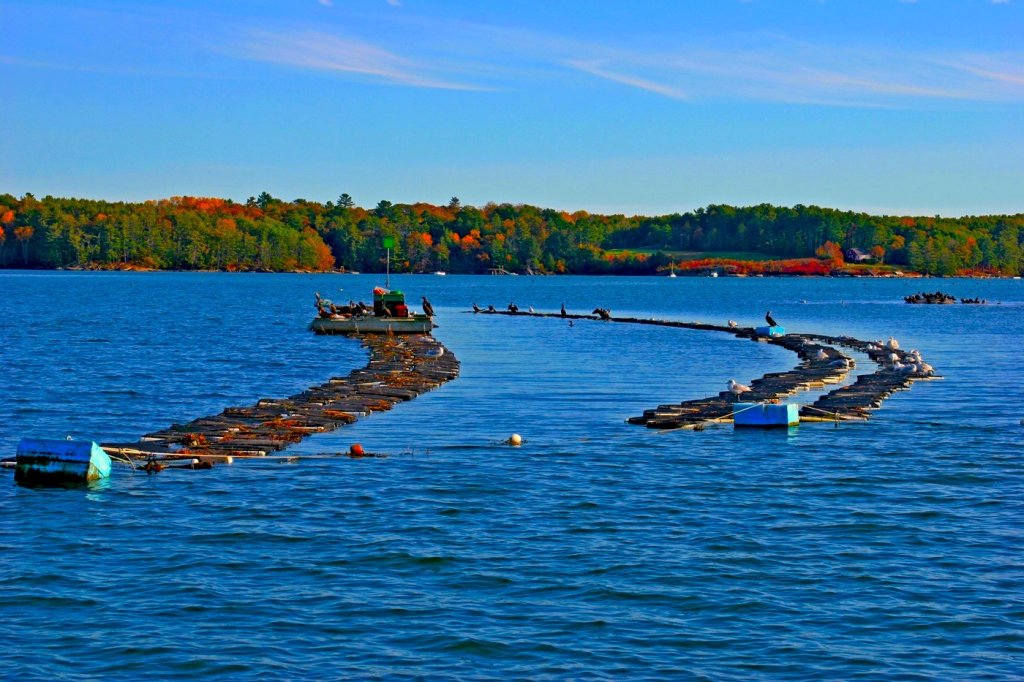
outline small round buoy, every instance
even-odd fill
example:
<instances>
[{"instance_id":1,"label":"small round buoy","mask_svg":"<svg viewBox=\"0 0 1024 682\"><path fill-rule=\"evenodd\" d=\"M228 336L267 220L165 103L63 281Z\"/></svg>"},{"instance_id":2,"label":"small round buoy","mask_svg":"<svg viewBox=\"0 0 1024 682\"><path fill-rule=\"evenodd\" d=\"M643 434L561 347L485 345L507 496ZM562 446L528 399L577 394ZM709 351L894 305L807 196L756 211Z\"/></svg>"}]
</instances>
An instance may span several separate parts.
<instances>
[{"instance_id":1,"label":"small round buoy","mask_svg":"<svg viewBox=\"0 0 1024 682\"><path fill-rule=\"evenodd\" d=\"M508 439L507 443L513 446L520 446L522 442L521 435L513 433Z\"/></svg>"},{"instance_id":2,"label":"small round buoy","mask_svg":"<svg viewBox=\"0 0 1024 682\"><path fill-rule=\"evenodd\" d=\"M350 446L350 452L349 450L350 455L356 456L360 456L364 455L364 450L360 443L355 443Z\"/></svg>"}]
</instances>

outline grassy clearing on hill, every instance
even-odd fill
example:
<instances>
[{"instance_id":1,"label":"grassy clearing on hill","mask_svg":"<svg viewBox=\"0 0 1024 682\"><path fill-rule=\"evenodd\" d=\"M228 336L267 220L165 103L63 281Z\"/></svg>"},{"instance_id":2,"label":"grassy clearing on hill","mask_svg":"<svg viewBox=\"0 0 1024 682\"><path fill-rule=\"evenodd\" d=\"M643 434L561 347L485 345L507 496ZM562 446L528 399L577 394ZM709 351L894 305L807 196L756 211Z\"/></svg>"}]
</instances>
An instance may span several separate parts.
<instances>
[{"instance_id":1,"label":"grassy clearing on hill","mask_svg":"<svg viewBox=\"0 0 1024 682\"><path fill-rule=\"evenodd\" d=\"M783 257L764 253L732 251L677 251L653 249L607 249L605 253L617 255L636 254L652 255L659 252L663 253L678 262L684 260L723 259L749 261L761 261L778 260Z\"/></svg>"}]
</instances>

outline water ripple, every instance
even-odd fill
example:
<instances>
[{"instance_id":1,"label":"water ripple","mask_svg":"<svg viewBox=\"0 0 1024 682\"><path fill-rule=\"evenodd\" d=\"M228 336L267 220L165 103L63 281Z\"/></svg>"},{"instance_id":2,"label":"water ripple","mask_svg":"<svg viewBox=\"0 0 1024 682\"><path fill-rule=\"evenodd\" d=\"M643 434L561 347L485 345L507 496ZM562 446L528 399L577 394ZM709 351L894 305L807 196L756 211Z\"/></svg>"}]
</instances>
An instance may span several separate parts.
<instances>
[{"instance_id":1,"label":"water ripple","mask_svg":"<svg viewBox=\"0 0 1024 682\"><path fill-rule=\"evenodd\" d=\"M912 311L896 304L904 282L551 278L479 278L468 290L454 277L403 279L402 287L433 299L443 318L438 334L464 364L463 377L396 409L296 446L298 453L344 452L353 441L395 457L357 461L341 458L235 464L201 472L117 473L111 482L85 490L31 490L0 484L0 638L0 671L18 679L504 678L607 679L1016 679L1024 667L1024 563L1020 558L1024 493L1021 416L1013 398L1023 377L1013 354L1024 293L1010 282L950 282L970 294L1014 304L971 312L947 306ZM131 440L143 432L264 397L286 396L364 363L366 353L350 340L309 336L305 328L310 292L338 287L332 276L2 274L14 294L4 302L5 363L0 363L0 447L12 451L20 435L88 434L100 440ZM791 354L772 347L679 330L462 315L471 297L557 309L561 301L679 319L752 319L751 300L783 301L772 309L793 328L878 338L894 334L923 353L947 378L894 395L869 424L811 425L773 434L721 428L660 434L627 425L625 419L657 404L716 393L728 377L747 378L793 366ZM79 327L32 324L55 296L83 313ZM188 336L138 325L139 314L191 320ZM520 449L503 444L513 431L526 438ZM837 301L844 301L841 319L826 317ZM238 300L263 302L239 311ZM372 279L346 278L346 288ZM970 327L954 316L972 314Z\"/></svg>"}]
</instances>

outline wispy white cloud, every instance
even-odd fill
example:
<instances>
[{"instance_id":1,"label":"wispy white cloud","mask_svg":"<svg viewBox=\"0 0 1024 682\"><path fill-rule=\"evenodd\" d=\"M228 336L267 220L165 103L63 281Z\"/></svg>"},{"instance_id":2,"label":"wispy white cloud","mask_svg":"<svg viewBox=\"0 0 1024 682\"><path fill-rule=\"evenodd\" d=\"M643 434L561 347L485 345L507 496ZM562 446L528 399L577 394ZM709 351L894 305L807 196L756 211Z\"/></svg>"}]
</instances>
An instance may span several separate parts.
<instances>
[{"instance_id":1,"label":"wispy white cloud","mask_svg":"<svg viewBox=\"0 0 1024 682\"><path fill-rule=\"evenodd\" d=\"M486 73L509 88L527 88L559 78L565 82L566 74L584 74L674 99L694 102L716 100L770 101L852 107L905 107L945 101L1007 102L1024 100L1018 78L1024 77L1024 51L989 53L980 50L970 53L902 47L856 46L798 41L772 33L722 34L670 45L644 40L652 47L639 49L625 43L587 41L570 35L506 26L426 20L410 16L402 18L402 30L428 35L433 43L447 45L445 54L465 70Z\"/></svg>"},{"instance_id":2,"label":"wispy white cloud","mask_svg":"<svg viewBox=\"0 0 1024 682\"><path fill-rule=\"evenodd\" d=\"M323 6L328 7L334 6L332 0L318 0L318 3Z\"/></svg>"},{"instance_id":3,"label":"wispy white cloud","mask_svg":"<svg viewBox=\"0 0 1024 682\"><path fill-rule=\"evenodd\" d=\"M468 83L459 82L435 75L436 69L364 41L347 38L312 30L289 30L278 32L263 30L250 30L231 50L237 57L304 68L359 75L380 82L415 87L460 90L487 90L488 88Z\"/></svg>"},{"instance_id":4,"label":"wispy white cloud","mask_svg":"<svg viewBox=\"0 0 1024 682\"><path fill-rule=\"evenodd\" d=\"M684 44L640 49L523 28L432 19L403 12L387 19L401 43L376 43L311 29L248 30L232 52L244 58L341 73L405 86L467 90L528 89L555 82L570 88L584 75L679 101L763 101L849 107L906 107L945 101L1024 102L1024 51L999 53L935 51L905 48L851 47L792 40L776 34L723 34Z\"/></svg>"},{"instance_id":5,"label":"wispy white cloud","mask_svg":"<svg viewBox=\"0 0 1024 682\"><path fill-rule=\"evenodd\" d=\"M568 60L567 64L576 69L607 80L663 95L670 98L683 100L687 98L684 92L674 87L643 78L625 74L613 72L603 68L599 62L576 60Z\"/></svg>"}]
</instances>

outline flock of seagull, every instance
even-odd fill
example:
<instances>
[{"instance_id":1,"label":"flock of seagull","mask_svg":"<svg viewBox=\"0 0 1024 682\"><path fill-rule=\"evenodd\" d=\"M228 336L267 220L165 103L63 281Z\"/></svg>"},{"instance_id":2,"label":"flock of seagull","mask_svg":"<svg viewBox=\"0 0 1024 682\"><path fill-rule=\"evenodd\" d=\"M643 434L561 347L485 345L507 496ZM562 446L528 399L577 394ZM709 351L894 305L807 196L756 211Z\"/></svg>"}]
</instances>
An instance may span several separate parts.
<instances>
[{"instance_id":1,"label":"flock of seagull","mask_svg":"<svg viewBox=\"0 0 1024 682\"><path fill-rule=\"evenodd\" d=\"M934 373L934 368L923 360L919 351L914 348L902 358L894 351L899 350L899 343L895 338L890 336L887 342L879 340L867 346L866 350L872 352L891 351L886 358L892 370L897 372L930 375ZM749 386L738 383L735 379L728 379L727 389L736 396L752 390ZM851 368L854 362L845 357L832 360L829 366ZM610 319L610 310L598 308L592 312L602 319ZM779 323L771 316L771 311L766 311L765 319L769 326L776 327ZM819 349L815 357L819 361L828 360L829 356L823 349ZM507 309L512 312L518 312L520 308L511 302ZM729 328L738 328L738 323L731 319L727 323ZM563 302L559 314L566 318L567 312ZM485 311L473 302L473 311L477 313ZM424 310L428 310L429 304L424 297ZM488 307L487 312L496 312L493 305ZM528 311L533 314L534 310L531 305Z\"/></svg>"},{"instance_id":2,"label":"flock of seagull","mask_svg":"<svg viewBox=\"0 0 1024 682\"><path fill-rule=\"evenodd\" d=\"M899 342L891 335L887 341L878 340L867 345L866 350L870 352L878 352L891 351L884 358L892 371L909 374L915 374L929 376L935 373L933 366L923 360L920 352L916 348L909 351L902 359L895 351L899 350ZM727 383L728 390L736 396L752 390L749 386L738 383L735 379L730 379ZM846 357L831 361L830 366L852 368L852 361ZM829 356L822 348L814 355L817 360L822 361L827 360ZM735 323L731 319L728 326L735 327Z\"/></svg>"}]
</instances>

